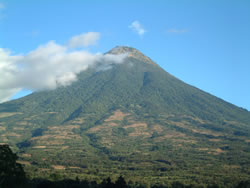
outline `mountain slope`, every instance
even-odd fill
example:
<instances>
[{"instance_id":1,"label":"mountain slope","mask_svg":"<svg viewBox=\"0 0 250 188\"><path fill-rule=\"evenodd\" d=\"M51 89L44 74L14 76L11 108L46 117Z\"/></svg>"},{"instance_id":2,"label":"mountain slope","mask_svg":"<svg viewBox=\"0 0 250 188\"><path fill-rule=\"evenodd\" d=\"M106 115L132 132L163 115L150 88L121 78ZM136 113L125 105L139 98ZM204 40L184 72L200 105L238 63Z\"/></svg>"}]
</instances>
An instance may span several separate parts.
<instances>
[{"instance_id":1,"label":"mountain slope","mask_svg":"<svg viewBox=\"0 0 250 188\"><path fill-rule=\"evenodd\" d=\"M112 64L112 68L105 70L99 70L91 68L78 75L78 81L67 87L63 87L49 91L37 92L20 99L0 104L0 142L8 143L18 151L26 163L26 168L31 171L35 169L41 169L45 167L51 171L61 168L69 170L71 175L78 172L100 176L116 172L137 178L149 177L150 181L157 182L157 176L165 177L161 181L169 181L168 176L174 180L185 177L184 181L198 182L202 179L211 182L215 181L224 182L225 178L232 177L239 179L249 178L250 156L249 146L250 142L250 112L235 106L185 83L166 72L150 59L134 48L124 47L117 47L108 52L108 54L121 54L126 53L127 57L122 64ZM40 171L35 173L41 176L47 176ZM218 173L220 178L215 178L214 172Z\"/></svg>"}]
</instances>

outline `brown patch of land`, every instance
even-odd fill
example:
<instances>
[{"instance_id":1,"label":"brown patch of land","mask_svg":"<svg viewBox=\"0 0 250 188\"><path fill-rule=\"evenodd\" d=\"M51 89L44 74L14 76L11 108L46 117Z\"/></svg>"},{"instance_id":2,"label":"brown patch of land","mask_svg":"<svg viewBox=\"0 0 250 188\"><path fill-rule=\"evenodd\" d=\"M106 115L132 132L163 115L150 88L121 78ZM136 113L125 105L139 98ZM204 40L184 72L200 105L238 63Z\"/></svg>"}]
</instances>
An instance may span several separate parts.
<instances>
[{"instance_id":1,"label":"brown patch of land","mask_svg":"<svg viewBox=\"0 0 250 188\"><path fill-rule=\"evenodd\" d=\"M21 121L16 124L21 125L25 126L30 124L26 121Z\"/></svg>"},{"instance_id":2,"label":"brown patch of land","mask_svg":"<svg viewBox=\"0 0 250 188\"><path fill-rule=\"evenodd\" d=\"M89 129L87 132L90 133L95 133L99 131L105 129L103 130L111 129L113 127L118 126L116 123L112 122L106 122L106 123L102 125L98 125Z\"/></svg>"},{"instance_id":3,"label":"brown patch of land","mask_svg":"<svg viewBox=\"0 0 250 188\"><path fill-rule=\"evenodd\" d=\"M28 166L32 165L31 164L31 163L27 161L17 161L17 163Z\"/></svg>"},{"instance_id":4,"label":"brown patch of land","mask_svg":"<svg viewBox=\"0 0 250 188\"><path fill-rule=\"evenodd\" d=\"M55 136L55 140L51 141L53 140L49 141L48 140L48 145L63 145L64 143L65 142L61 140L57 140L57 139Z\"/></svg>"},{"instance_id":5,"label":"brown patch of land","mask_svg":"<svg viewBox=\"0 0 250 188\"><path fill-rule=\"evenodd\" d=\"M58 112L45 112L48 114L56 114Z\"/></svg>"},{"instance_id":6,"label":"brown patch of land","mask_svg":"<svg viewBox=\"0 0 250 188\"><path fill-rule=\"evenodd\" d=\"M224 165L224 168L233 169L239 169L242 168L238 165Z\"/></svg>"},{"instance_id":7,"label":"brown patch of land","mask_svg":"<svg viewBox=\"0 0 250 188\"><path fill-rule=\"evenodd\" d=\"M153 125L151 129L151 131L155 132L160 133L164 130L163 129L161 125Z\"/></svg>"},{"instance_id":8,"label":"brown patch of land","mask_svg":"<svg viewBox=\"0 0 250 188\"><path fill-rule=\"evenodd\" d=\"M65 166L59 165L52 165L53 168L57 170L65 170L66 169Z\"/></svg>"},{"instance_id":9,"label":"brown patch of land","mask_svg":"<svg viewBox=\"0 0 250 188\"><path fill-rule=\"evenodd\" d=\"M21 135L13 132L14 133L9 133L5 135L1 135L4 136L8 136L17 137L21 137Z\"/></svg>"},{"instance_id":10,"label":"brown patch of land","mask_svg":"<svg viewBox=\"0 0 250 188\"><path fill-rule=\"evenodd\" d=\"M182 138L186 136L185 134L173 131L168 131L167 134L166 134L162 136L157 137L155 140L156 142L160 142L166 139L171 139L169 138L173 139L176 138L177 139Z\"/></svg>"},{"instance_id":11,"label":"brown patch of land","mask_svg":"<svg viewBox=\"0 0 250 188\"><path fill-rule=\"evenodd\" d=\"M208 154L217 155L222 154L220 153L224 153L226 152L220 149L221 148L216 148L215 150L214 148L212 152L208 152Z\"/></svg>"},{"instance_id":12,"label":"brown patch of land","mask_svg":"<svg viewBox=\"0 0 250 188\"><path fill-rule=\"evenodd\" d=\"M22 127L14 127L13 130L24 130L24 128Z\"/></svg>"},{"instance_id":13,"label":"brown patch of land","mask_svg":"<svg viewBox=\"0 0 250 188\"><path fill-rule=\"evenodd\" d=\"M108 118L104 120L105 122L117 120L120 121L122 121L124 118L125 117L129 115L128 113L124 113L119 110L116 110L113 115L112 115Z\"/></svg>"},{"instance_id":14,"label":"brown patch of land","mask_svg":"<svg viewBox=\"0 0 250 188\"><path fill-rule=\"evenodd\" d=\"M208 151L210 149L208 148L199 148L200 151Z\"/></svg>"},{"instance_id":15,"label":"brown patch of land","mask_svg":"<svg viewBox=\"0 0 250 188\"><path fill-rule=\"evenodd\" d=\"M68 149L70 147L68 146L64 146L60 148L63 150Z\"/></svg>"},{"instance_id":16,"label":"brown patch of land","mask_svg":"<svg viewBox=\"0 0 250 188\"><path fill-rule=\"evenodd\" d=\"M202 124L206 122L205 121L197 117L190 116L186 115L185 115L181 117L191 119Z\"/></svg>"},{"instance_id":17,"label":"brown patch of land","mask_svg":"<svg viewBox=\"0 0 250 188\"><path fill-rule=\"evenodd\" d=\"M85 120L84 118L77 118L72 121L71 122L71 123L76 124L82 124L86 121Z\"/></svg>"},{"instance_id":18,"label":"brown patch of land","mask_svg":"<svg viewBox=\"0 0 250 188\"><path fill-rule=\"evenodd\" d=\"M222 140L220 139L209 139L209 141L214 142L220 142Z\"/></svg>"},{"instance_id":19,"label":"brown patch of land","mask_svg":"<svg viewBox=\"0 0 250 188\"><path fill-rule=\"evenodd\" d=\"M218 148L215 150L217 153L222 153L226 151L221 150L223 149Z\"/></svg>"},{"instance_id":20,"label":"brown patch of land","mask_svg":"<svg viewBox=\"0 0 250 188\"><path fill-rule=\"evenodd\" d=\"M43 149L47 147L45 146L34 146L31 148L38 149Z\"/></svg>"},{"instance_id":21,"label":"brown patch of land","mask_svg":"<svg viewBox=\"0 0 250 188\"><path fill-rule=\"evenodd\" d=\"M29 154L26 153L21 155L24 157L28 157L29 158L33 155Z\"/></svg>"},{"instance_id":22,"label":"brown patch of land","mask_svg":"<svg viewBox=\"0 0 250 188\"><path fill-rule=\"evenodd\" d=\"M133 128L133 132L129 133L129 136L134 137L140 136L144 136L148 137L152 135L153 134L149 132L148 129L148 125L146 123L142 122L133 122L133 124L128 125L124 126L125 129L132 128Z\"/></svg>"},{"instance_id":23,"label":"brown patch of land","mask_svg":"<svg viewBox=\"0 0 250 188\"><path fill-rule=\"evenodd\" d=\"M9 117L15 115L21 114L23 113L19 113L15 112L16 113L12 112L3 112L5 113L0 113L0 118L4 118Z\"/></svg>"},{"instance_id":24,"label":"brown patch of land","mask_svg":"<svg viewBox=\"0 0 250 188\"><path fill-rule=\"evenodd\" d=\"M222 134L212 132L212 131L207 130L203 130L191 129L192 132L197 133L203 134L206 135L210 135L218 137L218 136L222 136Z\"/></svg>"},{"instance_id":25,"label":"brown patch of land","mask_svg":"<svg viewBox=\"0 0 250 188\"><path fill-rule=\"evenodd\" d=\"M6 127L4 127L0 126L0 131L5 131L6 129Z\"/></svg>"},{"instance_id":26,"label":"brown patch of land","mask_svg":"<svg viewBox=\"0 0 250 188\"><path fill-rule=\"evenodd\" d=\"M147 124L142 122L137 122L139 123L135 123L130 125L124 126L125 129L130 128L147 128Z\"/></svg>"},{"instance_id":27,"label":"brown patch of land","mask_svg":"<svg viewBox=\"0 0 250 188\"><path fill-rule=\"evenodd\" d=\"M198 141L188 138L190 139L186 139L178 138L177 139L173 139L174 142L177 143L175 142L180 143L178 142L185 143L190 143L194 144Z\"/></svg>"}]
</instances>

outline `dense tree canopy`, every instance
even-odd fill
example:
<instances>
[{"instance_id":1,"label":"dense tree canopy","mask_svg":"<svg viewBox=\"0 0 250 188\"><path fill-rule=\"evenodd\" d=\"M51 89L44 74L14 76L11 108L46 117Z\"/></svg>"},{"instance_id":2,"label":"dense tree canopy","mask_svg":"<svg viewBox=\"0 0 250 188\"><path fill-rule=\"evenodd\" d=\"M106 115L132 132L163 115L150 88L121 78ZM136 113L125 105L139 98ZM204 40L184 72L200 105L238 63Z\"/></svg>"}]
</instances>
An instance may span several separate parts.
<instances>
[{"instance_id":1,"label":"dense tree canopy","mask_svg":"<svg viewBox=\"0 0 250 188\"><path fill-rule=\"evenodd\" d=\"M18 159L17 155L12 152L8 145L0 145L0 187L9 187L14 184L23 182L24 179L25 181L25 174L22 166L15 161Z\"/></svg>"}]
</instances>

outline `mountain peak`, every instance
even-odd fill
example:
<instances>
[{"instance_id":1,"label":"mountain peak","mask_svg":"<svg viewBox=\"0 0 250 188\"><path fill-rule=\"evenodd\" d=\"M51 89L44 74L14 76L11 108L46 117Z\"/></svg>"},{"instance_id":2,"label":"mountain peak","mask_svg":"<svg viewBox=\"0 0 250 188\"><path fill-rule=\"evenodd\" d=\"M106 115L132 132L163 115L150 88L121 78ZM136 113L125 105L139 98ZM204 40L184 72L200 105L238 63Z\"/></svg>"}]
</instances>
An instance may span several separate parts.
<instances>
[{"instance_id":1,"label":"mountain peak","mask_svg":"<svg viewBox=\"0 0 250 188\"><path fill-rule=\"evenodd\" d=\"M140 51L134 48L127 46L117 46L115 47L108 52L108 53L112 54L116 54L129 53L138 53L142 54Z\"/></svg>"},{"instance_id":2,"label":"mountain peak","mask_svg":"<svg viewBox=\"0 0 250 188\"><path fill-rule=\"evenodd\" d=\"M128 46L117 46L115 47L106 53L109 54L117 55L122 54L128 54L128 57L131 57L137 59L146 63L155 64L151 59L143 54L143 53L136 49Z\"/></svg>"}]
</instances>

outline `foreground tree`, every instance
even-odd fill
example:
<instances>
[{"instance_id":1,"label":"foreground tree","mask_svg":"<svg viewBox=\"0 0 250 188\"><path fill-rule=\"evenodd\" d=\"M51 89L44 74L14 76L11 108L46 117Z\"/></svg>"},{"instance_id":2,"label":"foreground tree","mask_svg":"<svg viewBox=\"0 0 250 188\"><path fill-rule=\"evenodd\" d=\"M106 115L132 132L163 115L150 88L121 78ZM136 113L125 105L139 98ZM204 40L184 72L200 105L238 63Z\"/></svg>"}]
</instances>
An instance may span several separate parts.
<instances>
[{"instance_id":1,"label":"foreground tree","mask_svg":"<svg viewBox=\"0 0 250 188\"><path fill-rule=\"evenodd\" d=\"M8 145L0 145L0 186L1 188L8 187L16 187L17 184L20 188L25 182L25 173L22 166L15 161L18 159L17 155L12 152Z\"/></svg>"}]
</instances>

